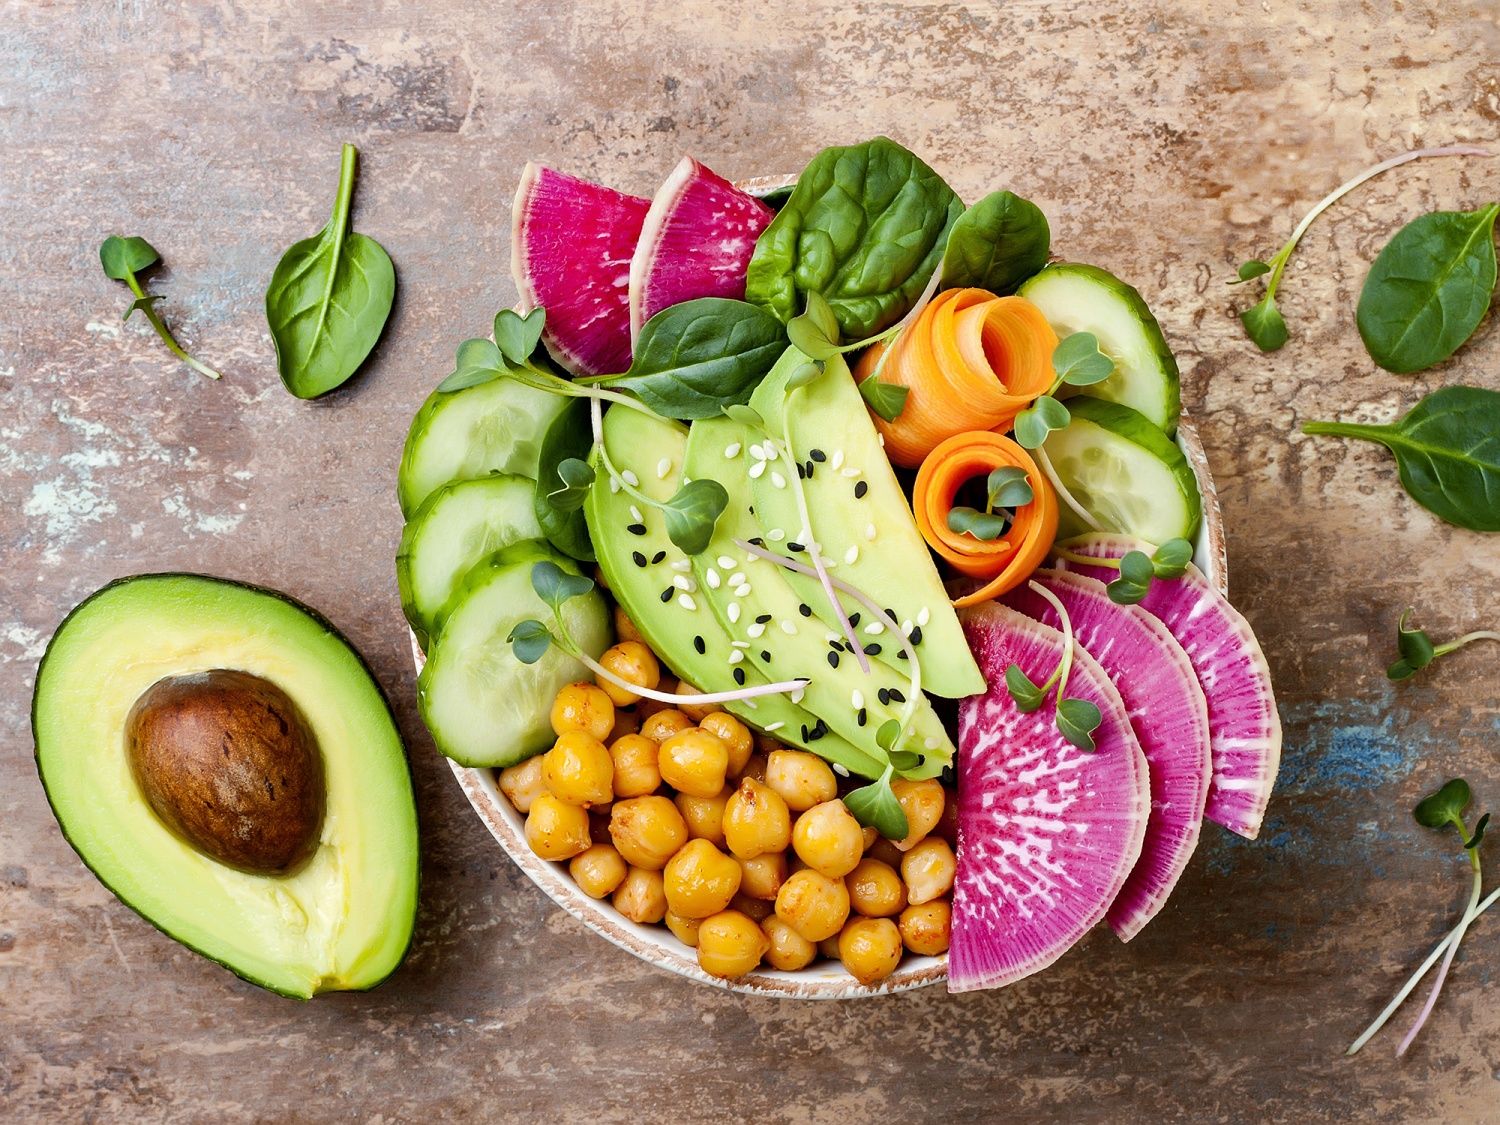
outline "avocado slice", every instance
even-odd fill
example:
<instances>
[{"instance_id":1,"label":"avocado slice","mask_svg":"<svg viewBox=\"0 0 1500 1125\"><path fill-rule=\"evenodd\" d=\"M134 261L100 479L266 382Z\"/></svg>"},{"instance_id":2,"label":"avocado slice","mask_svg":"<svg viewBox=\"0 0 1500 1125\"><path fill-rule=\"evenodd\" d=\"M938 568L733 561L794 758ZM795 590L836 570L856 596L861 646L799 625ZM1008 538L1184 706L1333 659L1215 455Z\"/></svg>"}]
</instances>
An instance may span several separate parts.
<instances>
[{"instance_id":1,"label":"avocado slice","mask_svg":"<svg viewBox=\"0 0 1500 1125\"><path fill-rule=\"evenodd\" d=\"M661 660L678 676L705 692L721 692L768 682L755 665L743 657L730 664L735 647L708 605L701 588L683 591L677 585L697 586L690 561L668 536L660 512L642 509L623 489L612 490L606 473L600 471L586 500L585 513L600 567L612 593ZM668 500L679 488L689 436L680 425L652 419L634 410L613 407L603 418L604 440L616 469L635 474L641 491L658 500ZM878 777L882 764L833 733L809 742L800 733L816 726L816 718L781 694L726 704L727 711L784 742L813 750L859 776ZM734 677L734 668L742 669L743 685Z\"/></svg>"},{"instance_id":2,"label":"avocado slice","mask_svg":"<svg viewBox=\"0 0 1500 1125\"><path fill-rule=\"evenodd\" d=\"M896 623L921 628L913 643L921 663L923 690L954 699L985 692L985 681L972 656L939 575L852 377L841 362L809 385L793 390L789 421L792 453L811 475L802 482L814 536L838 577L864 592L893 614ZM798 467L774 462L750 482L756 517L770 546L794 558L787 544L799 541L802 524L793 486ZM795 348L789 348L756 390L749 403L765 421L768 431L783 441L788 376L810 359ZM792 587L833 629L838 622L818 580L788 572ZM879 659L905 674L897 645L883 646ZM845 610L855 613L860 606L845 598Z\"/></svg>"},{"instance_id":3,"label":"avocado slice","mask_svg":"<svg viewBox=\"0 0 1500 1125\"><path fill-rule=\"evenodd\" d=\"M696 421L689 436L684 474L691 479L713 477L724 486L730 497L707 549L692 560L699 587L731 639L748 642L747 659L768 676L809 677L802 704L829 727L878 761L884 758L874 734L885 721L899 717L910 682L908 676L872 658L867 676L853 656L842 650L842 634L815 616L785 577L793 573L741 550L733 541L756 539L762 531L753 508L748 469L753 463L748 450L756 436L744 424L725 418ZM919 705L904 748L923 756L922 766L902 775L915 778L935 776L953 759L953 746L938 716L924 697ZM861 638L870 642L891 644L884 634ZM898 693L895 699L881 700L892 688ZM817 597L823 596L820 584L812 583ZM857 604L852 612L869 614Z\"/></svg>"},{"instance_id":4,"label":"avocado slice","mask_svg":"<svg viewBox=\"0 0 1500 1125\"><path fill-rule=\"evenodd\" d=\"M303 1000L322 991L371 989L396 970L411 942L417 902L418 832L410 772L398 728L378 684L356 651L319 615L279 592L194 574L149 574L118 580L74 608L54 635L38 669L32 713L38 771L65 837L109 890L163 932L256 985ZM313 734L321 758L325 795L316 849L304 863L284 875L254 875L217 861L169 830L149 804L132 770L125 733L134 706L159 680L230 668L267 681L291 698Z\"/></svg>"}]
</instances>

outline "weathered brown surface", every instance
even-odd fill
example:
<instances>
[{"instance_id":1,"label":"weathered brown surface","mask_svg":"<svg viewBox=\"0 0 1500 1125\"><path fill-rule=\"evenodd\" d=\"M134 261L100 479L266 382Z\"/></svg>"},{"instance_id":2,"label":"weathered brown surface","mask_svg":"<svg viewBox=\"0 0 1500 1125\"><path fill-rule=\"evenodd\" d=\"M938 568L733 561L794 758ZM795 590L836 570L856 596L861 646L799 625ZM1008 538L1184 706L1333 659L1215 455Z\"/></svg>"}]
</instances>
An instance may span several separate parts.
<instances>
[{"instance_id":1,"label":"weathered brown surface","mask_svg":"<svg viewBox=\"0 0 1500 1125\"><path fill-rule=\"evenodd\" d=\"M1500 340L1488 322L1459 358L1414 379L1378 372L1358 344L1352 309L1367 262L1402 221L1428 208L1469 208L1500 196L1500 163L1419 163L1366 187L1312 230L1281 294L1294 342L1264 358L1242 336L1232 311L1254 297L1222 286L1242 258L1272 253L1306 206L1363 166L1416 145L1494 139L1500 119L1500 60L1494 3L1252 2L647 4L632 0L537 3L157 3L8 4L0 17L0 875L0 1117L60 1121L323 1121L753 1119L786 1122L935 1120L1494 1121L1500 1118L1497 919L1478 922L1433 1020L1406 1061L1392 1059L1398 1027L1353 1061L1340 1053L1457 913L1464 869L1448 840L1412 824L1408 808L1433 783L1461 771L1500 809L1496 651L1470 650L1401 689L1383 680L1398 610L1415 600L1435 634L1500 619L1497 541L1443 526L1403 498L1383 452L1296 433L1312 417L1388 418L1429 389L1456 381L1500 388ZM887 1000L816 1005L739 998L669 977L612 948L557 910L515 872L472 815L419 723L391 561L400 529L393 476L407 421L462 340L515 296L507 274L509 189L528 157L647 195L685 150L730 176L795 169L820 147L884 131L924 153L967 198L1008 185L1047 209L1060 253L1113 268L1143 289L1176 347L1226 508L1233 596L1258 629L1276 678L1288 738L1281 785L1258 844L1211 829L1167 912L1127 948L1100 930L1049 972L1001 992L953 998L936 988ZM101 889L57 833L30 760L29 693L45 639L71 605L111 577L181 567L278 586L321 608L366 652L393 699L412 748L424 831L424 897L416 944L402 972L377 992L292 1003L243 984L159 934ZM260 298L279 251L323 224L344 139L365 156L355 219L392 253L401 286L392 322L370 368L347 390L308 406L278 386ZM121 329L125 289L101 276L94 250L106 232L144 234L169 262L150 279L185 344L227 374L213 385L171 360L137 320Z\"/></svg>"}]
</instances>

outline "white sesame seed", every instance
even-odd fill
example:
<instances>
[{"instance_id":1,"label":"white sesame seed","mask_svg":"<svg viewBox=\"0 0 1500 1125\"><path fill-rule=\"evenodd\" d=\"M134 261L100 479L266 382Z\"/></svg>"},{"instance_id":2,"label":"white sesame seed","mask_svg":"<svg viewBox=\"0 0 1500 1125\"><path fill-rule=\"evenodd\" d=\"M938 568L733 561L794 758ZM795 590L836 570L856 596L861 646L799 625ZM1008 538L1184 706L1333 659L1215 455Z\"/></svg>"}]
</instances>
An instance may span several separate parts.
<instances>
[{"instance_id":1,"label":"white sesame seed","mask_svg":"<svg viewBox=\"0 0 1500 1125\"><path fill-rule=\"evenodd\" d=\"M758 710L760 705L753 699L747 699L749 698L742 700L745 706L752 710Z\"/></svg>"},{"instance_id":2,"label":"white sesame seed","mask_svg":"<svg viewBox=\"0 0 1500 1125\"><path fill-rule=\"evenodd\" d=\"M779 624L783 632L789 635L796 635L798 630L795 624L789 620L784 620Z\"/></svg>"},{"instance_id":3,"label":"white sesame seed","mask_svg":"<svg viewBox=\"0 0 1500 1125\"><path fill-rule=\"evenodd\" d=\"M875 524L872 522L867 525L865 532L865 537L867 541L874 541L877 536L877 529Z\"/></svg>"},{"instance_id":4,"label":"white sesame seed","mask_svg":"<svg viewBox=\"0 0 1500 1125\"><path fill-rule=\"evenodd\" d=\"M941 741L933 736L924 740L924 747L929 751L938 749L941 745Z\"/></svg>"},{"instance_id":5,"label":"white sesame seed","mask_svg":"<svg viewBox=\"0 0 1500 1125\"><path fill-rule=\"evenodd\" d=\"M733 648L747 649L751 647L749 641L733 640L731 644Z\"/></svg>"},{"instance_id":6,"label":"white sesame seed","mask_svg":"<svg viewBox=\"0 0 1500 1125\"><path fill-rule=\"evenodd\" d=\"M757 479L762 476L765 470L767 462L762 460L754 463L749 471L750 478Z\"/></svg>"},{"instance_id":7,"label":"white sesame seed","mask_svg":"<svg viewBox=\"0 0 1500 1125\"><path fill-rule=\"evenodd\" d=\"M779 455L776 445L773 441L767 441L764 447L766 459L772 461L777 460Z\"/></svg>"},{"instance_id":8,"label":"white sesame seed","mask_svg":"<svg viewBox=\"0 0 1500 1125\"><path fill-rule=\"evenodd\" d=\"M635 505L631 505L629 509L631 515L634 521L638 523L644 522L644 518L641 512Z\"/></svg>"},{"instance_id":9,"label":"white sesame seed","mask_svg":"<svg viewBox=\"0 0 1500 1125\"><path fill-rule=\"evenodd\" d=\"M610 478L610 488L611 494L617 494L621 488L621 483L618 477L612 475Z\"/></svg>"},{"instance_id":10,"label":"white sesame seed","mask_svg":"<svg viewBox=\"0 0 1500 1125\"><path fill-rule=\"evenodd\" d=\"M672 462L670 458L662 458L657 465L656 474L658 479L664 479L672 469Z\"/></svg>"},{"instance_id":11,"label":"white sesame seed","mask_svg":"<svg viewBox=\"0 0 1500 1125\"><path fill-rule=\"evenodd\" d=\"M736 571L729 576L727 581L731 587L742 584L746 581L746 575L741 571ZM732 565L734 560L724 560L720 560L722 564L726 561Z\"/></svg>"},{"instance_id":12,"label":"white sesame seed","mask_svg":"<svg viewBox=\"0 0 1500 1125\"><path fill-rule=\"evenodd\" d=\"M779 489L784 489L786 485L786 479L778 472L773 471L771 475L771 479L774 486Z\"/></svg>"},{"instance_id":13,"label":"white sesame seed","mask_svg":"<svg viewBox=\"0 0 1500 1125\"><path fill-rule=\"evenodd\" d=\"M773 529L766 535L770 541L779 542L785 539L786 533L780 529Z\"/></svg>"},{"instance_id":14,"label":"white sesame seed","mask_svg":"<svg viewBox=\"0 0 1500 1125\"><path fill-rule=\"evenodd\" d=\"M864 708L865 702L862 692L856 688L852 693L851 700L852 706L857 710Z\"/></svg>"},{"instance_id":15,"label":"white sesame seed","mask_svg":"<svg viewBox=\"0 0 1500 1125\"><path fill-rule=\"evenodd\" d=\"M697 591L697 585L695 581L692 577L685 575L678 575L673 578L673 585L680 590L686 593L693 593Z\"/></svg>"},{"instance_id":16,"label":"white sesame seed","mask_svg":"<svg viewBox=\"0 0 1500 1125\"><path fill-rule=\"evenodd\" d=\"M639 487L639 480L632 470L627 469L621 471L620 475L624 482L632 487Z\"/></svg>"},{"instance_id":17,"label":"white sesame seed","mask_svg":"<svg viewBox=\"0 0 1500 1125\"><path fill-rule=\"evenodd\" d=\"M916 619L917 625L925 627L930 622L930 613L928 608L924 606L920 611Z\"/></svg>"},{"instance_id":18,"label":"white sesame seed","mask_svg":"<svg viewBox=\"0 0 1500 1125\"><path fill-rule=\"evenodd\" d=\"M839 763L832 763L832 768L839 776L848 777L849 773L848 769Z\"/></svg>"},{"instance_id":19,"label":"white sesame seed","mask_svg":"<svg viewBox=\"0 0 1500 1125\"><path fill-rule=\"evenodd\" d=\"M718 571L710 568L705 572L705 580L710 589L719 589L721 581Z\"/></svg>"},{"instance_id":20,"label":"white sesame seed","mask_svg":"<svg viewBox=\"0 0 1500 1125\"><path fill-rule=\"evenodd\" d=\"M740 605L736 602L731 602L727 610L727 615L731 623L737 623L740 617L741 611Z\"/></svg>"},{"instance_id":21,"label":"white sesame seed","mask_svg":"<svg viewBox=\"0 0 1500 1125\"><path fill-rule=\"evenodd\" d=\"M691 561L685 558L672 561L670 565L672 570L681 573L687 573L691 568Z\"/></svg>"},{"instance_id":22,"label":"white sesame seed","mask_svg":"<svg viewBox=\"0 0 1500 1125\"><path fill-rule=\"evenodd\" d=\"M724 457L727 459L732 459L736 457L740 454L742 446L738 441L727 446L724 451Z\"/></svg>"},{"instance_id":23,"label":"white sesame seed","mask_svg":"<svg viewBox=\"0 0 1500 1125\"><path fill-rule=\"evenodd\" d=\"M865 626L863 631L868 635L878 635L884 631L885 627L880 621L876 620L871 622Z\"/></svg>"},{"instance_id":24,"label":"white sesame seed","mask_svg":"<svg viewBox=\"0 0 1500 1125\"><path fill-rule=\"evenodd\" d=\"M749 583L743 583L734 589L735 596L742 598L747 597L751 594L752 589Z\"/></svg>"},{"instance_id":25,"label":"white sesame seed","mask_svg":"<svg viewBox=\"0 0 1500 1125\"><path fill-rule=\"evenodd\" d=\"M796 704L800 704L804 695L805 687L800 686L793 690L789 697L791 703Z\"/></svg>"},{"instance_id":26,"label":"white sesame seed","mask_svg":"<svg viewBox=\"0 0 1500 1125\"><path fill-rule=\"evenodd\" d=\"M842 640L843 634L829 631L825 634L824 638L825 642Z\"/></svg>"},{"instance_id":27,"label":"white sesame seed","mask_svg":"<svg viewBox=\"0 0 1500 1125\"><path fill-rule=\"evenodd\" d=\"M747 629L747 635L752 639L757 639L761 637L765 630L765 625L761 623L757 622L751 624Z\"/></svg>"},{"instance_id":28,"label":"white sesame seed","mask_svg":"<svg viewBox=\"0 0 1500 1125\"><path fill-rule=\"evenodd\" d=\"M695 601L688 593L684 592L678 596L678 603L685 609L691 611L695 611L697 607Z\"/></svg>"},{"instance_id":29,"label":"white sesame seed","mask_svg":"<svg viewBox=\"0 0 1500 1125\"><path fill-rule=\"evenodd\" d=\"M844 562L851 565L857 561L859 554L859 550L857 545L851 545L846 552L844 556Z\"/></svg>"},{"instance_id":30,"label":"white sesame seed","mask_svg":"<svg viewBox=\"0 0 1500 1125\"><path fill-rule=\"evenodd\" d=\"M765 732L769 733L781 729L785 725L784 721L778 721L768 724L763 728Z\"/></svg>"},{"instance_id":31,"label":"white sesame seed","mask_svg":"<svg viewBox=\"0 0 1500 1125\"><path fill-rule=\"evenodd\" d=\"M906 635L909 636L913 629L913 623L909 618L901 623L901 632Z\"/></svg>"},{"instance_id":32,"label":"white sesame seed","mask_svg":"<svg viewBox=\"0 0 1500 1125\"><path fill-rule=\"evenodd\" d=\"M732 570L735 566L735 560L728 556L719 556L716 560L717 565L722 569L727 570Z\"/></svg>"},{"instance_id":33,"label":"white sesame seed","mask_svg":"<svg viewBox=\"0 0 1500 1125\"><path fill-rule=\"evenodd\" d=\"M844 453L841 448L834 452L831 461L831 469L836 472L842 467L844 460Z\"/></svg>"},{"instance_id":34,"label":"white sesame seed","mask_svg":"<svg viewBox=\"0 0 1500 1125\"><path fill-rule=\"evenodd\" d=\"M730 665L740 663L744 658L744 651L738 648L731 650L727 660Z\"/></svg>"},{"instance_id":35,"label":"white sesame seed","mask_svg":"<svg viewBox=\"0 0 1500 1125\"><path fill-rule=\"evenodd\" d=\"M878 433L877 436L880 444L883 449L885 446L885 439L883 433Z\"/></svg>"},{"instance_id":36,"label":"white sesame seed","mask_svg":"<svg viewBox=\"0 0 1500 1125\"><path fill-rule=\"evenodd\" d=\"M859 476L861 471L858 468L846 466L840 470L842 476L848 478L853 478Z\"/></svg>"}]
</instances>

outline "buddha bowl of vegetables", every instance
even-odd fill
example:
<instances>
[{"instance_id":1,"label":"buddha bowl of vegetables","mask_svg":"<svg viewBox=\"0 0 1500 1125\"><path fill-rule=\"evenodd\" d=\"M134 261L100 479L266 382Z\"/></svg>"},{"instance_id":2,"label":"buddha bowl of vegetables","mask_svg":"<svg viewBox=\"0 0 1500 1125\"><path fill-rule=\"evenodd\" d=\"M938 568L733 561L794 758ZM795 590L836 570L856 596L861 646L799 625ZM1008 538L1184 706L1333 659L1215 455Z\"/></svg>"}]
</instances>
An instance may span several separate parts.
<instances>
[{"instance_id":1,"label":"buddha bowl of vegetables","mask_svg":"<svg viewBox=\"0 0 1500 1125\"><path fill-rule=\"evenodd\" d=\"M1127 941L1155 916L1191 857L1204 817L1253 839L1274 783L1281 733L1264 658L1248 626L1228 602L1220 513L1202 448L1179 406L1177 365L1137 291L1099 268L1052 261L1047 220L1032 203L1000 191L967 209L933 170L898 144L882 139L821 152L798 177L731 183L687 157L649 201L530 164L515 195L512 268L522 301L496 318L492 340L472 339L412 422L398 483L406 525L397 566L418 665L420 712L474 807L514 862L556 902L605 938L658 966L721 988L789 997L835 998L896 992L946 979L952 991L1003 985L1046 967L1101 920Z\"/></svg>"}]
</instances>

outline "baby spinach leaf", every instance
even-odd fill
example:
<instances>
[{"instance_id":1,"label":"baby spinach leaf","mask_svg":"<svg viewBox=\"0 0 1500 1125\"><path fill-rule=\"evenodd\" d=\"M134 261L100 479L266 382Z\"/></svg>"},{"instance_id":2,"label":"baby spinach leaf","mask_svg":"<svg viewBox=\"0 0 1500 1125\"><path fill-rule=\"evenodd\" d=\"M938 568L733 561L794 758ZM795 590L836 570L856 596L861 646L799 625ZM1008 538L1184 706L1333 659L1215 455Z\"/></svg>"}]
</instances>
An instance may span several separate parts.
<instances>
[{"instance_id":1,"label":"baby spinach leaf","mask_svg":"<svg viewBox=\"0 0 1500 1125\"><path fill-rule=\"evenodd\" d=\"M843 798L846 808L862 826L873 827L884 837L895 840L904 839L909 832L909 822L890 785L891 767L887 769L880 779L849 793Z\"/></svg>"},{"instance_id":2,"label":"baby spinach leaf","mask_svg":"<svg viewBox=\"0 0 1500 1125\"><path fill-rule=\"evenodd\" d=\"M942 289L978 287L1003 296L1013 294L1022 282L1040 270L1047 263L1050 247L1050 228L1044 213L1032 203L1008 191L999 191L989 195L965 211L954 224L943 255Z\"/></svg>"},{"instance_id":3,"label":"baby spinach leaf","mask_svg":"<svg viewBox=\"0 0 1500 1125\"><path fill-rule=\"evenodd\" d=\"M647 407L664 417L687 420L715 417L729 404L744 404L787 346L784 324L765 310L746 302L719 298L700 298L668 307L650 318L641 330L630 370L602 381L603 386L632 390Z\"/></svg>"},{"instance_id":4,"label":"baby spinach leaf","mask_svg":"<svg viewBox=\"0 0 1500 1125\"><path fill-rule=\"evenodd\" d=\"M511 630L506 639L512 645L514 654L518 660L525 664L533 664L540 660L554 642L550 632L543 623L534 619L528 619L520 622Z\"/></svg>"},{"instance_id":5,"label":"baby spinach leaf","mask_svg":"<svg viewBox=\"0 0 1500 1125\"><path fill-rule=\"evenodd\" d=\"M142 311L159 337L171 352L194 370L212 379L221 378L217 372L188 355L178 344L153 306L162 297L145 294L136 276L137 272L147 268L161 259L154 248L142 238L134 236L126 237L111 235L104 240L99 251L102 268L108 278L125 282L135 298L122 319L127 320L137 310Z\"/></svg>"},{"instance_id":6,"label":"baby spinach leaf","mask_svg":"<svg viewBox=\"0 0 1500 1125\"><path fill-rule=\"evenodd\" d=\"M876 374L872 373L858 384L859 392L870 408L886 422L892 422L902 414L909 391L909 387L884 382L879 380Z\"/></svg>"},{"instance_id":7,"label":"baby spinach leaf","mask_svg":"<svg viewBox=\"0 0 1500 1125\"><path fill-rule=\"evenodd\" d=\"M900 320L918 299L942 257L951 228L964 210L962 202L934 171L912 153L887 138L878 137L863 144L822 150L804 170L790 198L759 238L747 271L747 300L771 310L782 322L791 321L806 294L819 292L830 304L844 338L855 340L871 336Z\"/></svg>"},{"instance_id":8,"label":"baby spinach leaf","mask_svg":"<svg viewBox=\"0 0 1500 1125\"><path fill-rule=\"evenodd\" d=\"M708 547L717 520L727 506L728 494L724 487L716 481L704 478L692 481L683 487L661 507L669 537L686 555L697 555Z\"/></svg>"},{"instance_id":9,"label":"baby spinach leaf","mask_svg":"<svg viewBox=\"0 0 1500 1125\"><path fill-rule=\"evenodd\" d=\"M1472 335L1489 306L1496 279L1496 255L1493 233L1500 202L1473 213L1437 212L1421 216L1401 229L1377 256L1364 283L1357 308L1357 325L1370 356L1382 367L1396 373L1418 372L1448 358Z\"/></svg>"},{"instance_id":10,"label":"baby spinach leaf","mask_svg":"<svg viewBox=\"0 0 1500 1125\"><path fill-rule=\"evenodd\" d=\"M582 508L593 473L586 461L592 446L588 399L573 399L551 423L540 446L537 483L534 498L534 510L543 533L554 547L573 558L588 562L596 561Z\"/></svg>"},{"instance_id":11,"label":"baby spinach leaf","mask_svg":"<svg viewBox=\"0 0 1500 1125\"><path fill-rule=\"evenodd\" d=\"M380 337L392 307L395 285L394 269L387 253L376 241L351 230L350 213L358 150L346 144L343 148L340 178L331 219L317 236L295 243L279 261L265 295L265 307L281 379L289 391L301 399L315 398L340 386L359 369Z\"/></svg>"},{"instance_id":12,"label":"baby spinach leaf","mask_svg":"<svg viewBox=\"0 0 1500 1125\"><path fill-rule=\"evenodd\" d=\"M1500 391L1454 385L1425 396L1407 415L1390 425L1367 425L1337 422L1314 422L1304 425L1303 432L1377 441L1387 446L1396 458L1399 477L1405 490L1418 503L1451 524L1477 531L1500 531Z\"/></svg>"}]
</instances>

